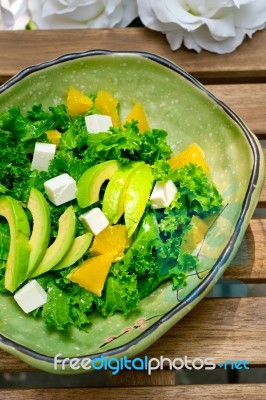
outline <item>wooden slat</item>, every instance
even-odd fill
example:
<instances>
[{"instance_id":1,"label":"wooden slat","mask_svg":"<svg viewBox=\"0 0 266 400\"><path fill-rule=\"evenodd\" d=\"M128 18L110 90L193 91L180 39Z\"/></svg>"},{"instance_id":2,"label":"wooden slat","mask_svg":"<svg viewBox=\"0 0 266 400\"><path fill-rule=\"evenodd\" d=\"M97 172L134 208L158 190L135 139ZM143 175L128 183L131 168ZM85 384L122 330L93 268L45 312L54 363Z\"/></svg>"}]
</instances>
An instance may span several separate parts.
<instances>
[{"instance_id":1,"label":"wooden slat","mask_svg":"<svg viewBox=\"0 0 266 400\"><path fill-rule=\"evenodd\" d=\"M18 371L27 372L32 371L35 369L24 362L10 354L0 349L0 372L20 372ZM1 395L0 398L1 400Z\"/></svg>"},{"instance_id":2,"label":"wooden slat","mask_svg":"<svg viewBox=\"0 0 266 400\"><path fill-rule=\"evenodd\" d=\"M244 43L233 53L222 55L202 51L200 56L195 52L183 48L175 52L171 50L163 34L143 28L118 28L113 30L103 29L72 30L30 31L0 31L0 53L2 54L0 66L0 81L4 81L26 66L54 58L62 54L93 49L128 50L148 51L159 54L173 61L202 80L218 79L229 80L242 78L252 82L257 79L265 81L266 75L266 49L265 45L266 35L266 30L258 32L253 36L252 40L246 39Z\"/></svg>"},{"instance_id":3,"label":"wooden slat","mask_svg":"<svg viewBox=\"0 0 266 400\"><path fill-rule=\"evenodd\" d=\"M265 109L266 111L266 84L225 84L223 85L207 85L207 88L226 104L235 111L235 112L245 123L259 138L264 139L266 138Z\"/></svg>"},{"instance_id":4,"label":"wooden slat","mask_svg":"<svg viewBox=\"0 0 266 400\"><path fill-rule=\"evenodd\" d=\"M132 386L161 386L159 385L168 386L174 386L176 379L175 375L175 370L170 370L164 369L166 370L159 370L149 375L146 371L134 371L130 370L126 371L119 371L119 373L111 377L113 386L121 387Z\"/></svg>"},{"instance_id":5,"label":"wooden slat","mask_svg":"<svg viewBox=\"0 0 266 400\"><path fill-rule=\"evenodd\" d=\"M264 183L264 184L260 198L260 202L259 206L262 207L266 207L266 179ZM264 148L263 150L264 152L265 162L266 164L266 148Z\"/></svg>"},{"instance_id":6,"label":"wooden slat","mask_svg":"<svg viewBox=\"0 0 266 400\"><path fill-rule=\"evenodd\" d=\"M214 357L216 363L223 362L227 360L234 360L245 359L254 366L266 366L266 298L256 298L215 299L205 299L199 304L184 318L172 328L162 337L157 341L140 356L158 357L162 356L172 359L187 356L190 358L202 357L200 358ZM21 370L31 370L13 356L7 356L1 350L0 355L0 371Z\"/></svg>"},{"instance_id":7,"label":"wooden slat","mask_svg":"<svg viewBox=\"0 0 266 400\"><path fill-rule=\"evenodd\" d=\"M265 245L266 231L266 219L252 219L246 232L244 239L238 252L231 266L227 270L225 274L225 278L237 279L247 283L266 282L266 249Z\"/></svg>"},{"instance_id":8,"label":"wooden slat","mask_svg":"<svg viewBox=\"0 0 266 400\"><path fill-rule=\"evenodd\" d=\"M149 400L153 398L160 400L170 399L175 400L179 398L183 400L196 400L204 398L206 400L222 400L226 398L233 400L240 400L252 398L256 400L265 400L266 384L237 384L233 385L226 384L222 385L183 385L172 387L163 387L157 386L156 388L146 387L114 388L100 388L64 389L39 389L17 390L4 390L0 391L0 398L4 399L15 400L25 399L30 400L36 400L40 399L45 400L56 398L57 400L88 399L122 400L127 399Z\"/></svg>"},{"instance_id":9,"label":"wooden slat","mask_svg":"<svg viewBox=\"0 0 266 400\"><path fill-rule=\"evenodd\" d=\"M260 199L259 204L258 206L261 207L265 208L266 206L266 183L265 181L263 188Z\"/></svg>"}]
</instances>

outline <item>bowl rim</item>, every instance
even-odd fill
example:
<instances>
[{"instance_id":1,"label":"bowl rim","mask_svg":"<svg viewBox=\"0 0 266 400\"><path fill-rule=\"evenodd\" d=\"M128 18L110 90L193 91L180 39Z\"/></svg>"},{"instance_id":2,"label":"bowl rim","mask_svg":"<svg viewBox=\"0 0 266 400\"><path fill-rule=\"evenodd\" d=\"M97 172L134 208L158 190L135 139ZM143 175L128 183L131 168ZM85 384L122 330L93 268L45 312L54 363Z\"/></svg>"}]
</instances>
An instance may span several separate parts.
<instances>
[{"instance_id":1,"label":"bowl rim","mask_svg":"<svg viewBox=\"0 0 266 400\"><path fill-rule=\"evenodd\" d=\"M20 71L0 87L0 95L24 78L31 74L61 63L92 56L133 56L145 58L161 65L177 73L189 81L206 94L222 108L239 127L247 140L253 155L253 165L249 182L240 214L226 246L213 266L209 273L198 286L194 289L178 304L165 314L157 321L138 336L124 344L105 351L76 357L81 360L88 357L92 360L99 357L108 357L118 355L128 350L153 333L158 330L163 323L168 321L175 315L203 293L211 283L220 270L228 260L239 235L243 222L251 204L252 195L256 188L260 175L260 160L261 156L257 142L254 136L241 119L237 116L233 110L220 100L213 94L194 77L170 60L154 53L138 51L122 51L99 49L77 52L73 52L65 54L51 60L32 65ZM49 364L54 363L54 357L42 354L16 342L6 337L0 333L0 344L14 348L24 355ZM71 358L65 364L70 364Z\"/></svg>"}]
</instances>

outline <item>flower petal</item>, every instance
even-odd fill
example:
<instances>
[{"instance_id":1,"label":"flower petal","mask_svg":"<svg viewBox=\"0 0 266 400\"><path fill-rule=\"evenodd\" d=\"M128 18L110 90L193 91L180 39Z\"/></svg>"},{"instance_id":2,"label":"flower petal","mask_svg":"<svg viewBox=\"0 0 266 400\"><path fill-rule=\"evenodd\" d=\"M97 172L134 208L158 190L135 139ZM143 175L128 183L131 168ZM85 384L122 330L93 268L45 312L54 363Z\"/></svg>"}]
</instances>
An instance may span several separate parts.
<instances>
[{"instance_id":1,"label":"flower petal","mask_svg":"<svg viewBox=\"0 0 266 400\"><path fill-rule=\"evenodd\" d=\"M176 50L180 48L183 42L185 32L182 29L166 33L166 37L170 45L172 50Z\"/></svg>"},{"instance_id":2,"label":"flower petal","mask_svg":"<svg viewBox=\"0 0 266 400\"><path fill-rule=\"evenodd\" d=\"M27 2L24 0L0 0L0 14L1 18L0 27L2 24L2 29L24 29L30 17L28 11L27 6Z\"/></svg>"},{"instance_id":3,"label":"flower petal","mask_svg":"<svg viewBox=\"0 0 266 400\"><path fill-rule=\"evenodd\" d=\"M235 35L235 33L234 18L232 14L229 14L224 17L220 19L206 19L205 22L208 27L211 34L214 39L218 40L222 40L227 37L231 37Z\"/></svg>"},{"instance_id":4,"label":"flower petal","mask_svg":"<svg viewBox=\"0 0 266 400\"><path fill-rule=\"evenodd\" d=\"M182 43L189 49L193 49L199 52L202 48L211 51L221 54L233 51L240 45L247 34L250 38L256 30L264 28L266 24L266 0L174 0L137 0L139 13L141 19L145 26L165 33L170 45L173 50L179 49Z\"/></svg>"},{"instance_id":5,"label":"flower petal","mask_svg":"<svg viewBox=\"0 0 266 400\"><path fill-rule=\"evenodd\" d=\"M235 23L237 27L240 27L248 29L253 29L260 26L264 24L265 27L266 15L266 1L264 0L256 0L252 2L252 3L244 5L238 10L235 11Z\"/></svg>"},{"instance_id":6,"label":"flower petal","mask_svg":"<svg viewBox=\"0 0 266 400\"><path fill-rule=\"evenodd\" d=\"M55 29L78 28L110 28L116 26L127 26L137 15L137 11L136 0L51 0L28 0L29 8L32 14L32 18L39 28L43 29L47 29L51 28Z\"/></svg>"},{"instance_id":7,"label":"flower petal","mask_svg":"<svg viewBox=\"0 0 266 400\"><path fill-rule=\"evenodd\" d=\"M207 27L202 27L195 33L197 34L193 33L193 36L196 42L202 49L210 51L219 54L224 54L229 53L235 50L242 42L245 36L244 30L240 29L236 29L236 32L235 36L228 38L223 40L218 43L209 33Z\"/></svg>"}]
</instances>

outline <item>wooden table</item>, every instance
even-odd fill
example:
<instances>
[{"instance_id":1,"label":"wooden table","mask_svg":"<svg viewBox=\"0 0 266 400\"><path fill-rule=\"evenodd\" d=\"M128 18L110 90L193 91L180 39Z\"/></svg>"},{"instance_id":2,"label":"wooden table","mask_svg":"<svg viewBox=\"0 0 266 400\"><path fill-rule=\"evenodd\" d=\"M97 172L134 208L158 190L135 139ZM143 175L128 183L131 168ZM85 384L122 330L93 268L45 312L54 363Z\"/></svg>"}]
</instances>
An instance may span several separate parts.
<instances>
[{"instance_id":1,"label":"wooden table","mask_svg":"<svg viewBox=\"0 0 266 400\"><path fill-rule=\"evenodd\" d=\"M104 376L106 387L93 387L92 377L89 373L86 377L89 388L68 388L69 378L65 378L60 388L51 388L19 389L19 382L14 389L0 389L0 399L10 398L19 399L49 399L56 396L57 399L81 399L85 398L106 399L129 399L137 397L141 399L162 398L200 399L221 399L227 397L232 400L245 398L266 399L266 383L250 383L266 365L266 290L263 285L266 281L266 252L265 248L266 228L266 187L264 187L257 210L249 225L243 244L233 265L228 268L223 283L233 278L250 285L253 291L249 297L206 298L187 316L147 350L145 354L151 357L165 356L172 359L186 355L191 358L200 357L215 357L216 361L244 359L250 362L252 369L248 372L252 378L243 383L227 384L198 384L190 385L178 384L178 374L169 370L159 371L149 377L146 372L124 372L112 377L110 373ZM205 52L199 54L183 49L172 53L163 35L141 28L128 28L111 30L97 30L0 32L0 83L4 82L24 67L47 60L68 52L74 52L92 49L133 50L153 52L172 60L197 78L226 103L244 120L262 142L266 139L266 30L256 33L252 40L247 40L234 53L226 55L217 55ZM23 372L34 374L34 369L0 350L0 372L9 374ZM49 379L48 374L43 374L43 382Z\"/></svg>"}]
</instances>

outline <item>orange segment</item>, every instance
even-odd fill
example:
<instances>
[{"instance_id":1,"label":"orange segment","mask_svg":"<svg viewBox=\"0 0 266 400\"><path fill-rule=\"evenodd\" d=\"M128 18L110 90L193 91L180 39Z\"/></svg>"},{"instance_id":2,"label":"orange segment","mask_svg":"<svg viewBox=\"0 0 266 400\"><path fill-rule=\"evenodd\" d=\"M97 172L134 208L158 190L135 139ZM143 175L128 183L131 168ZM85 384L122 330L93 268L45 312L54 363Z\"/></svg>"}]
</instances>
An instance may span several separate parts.
<instances>
[{"instance_id":1,"label":"orange segment","mask_svg":"<svg viewBox=\"0 0 266 400\"><path fill-rule=\"evenodd\" d=\"M94 255L98 255L110 253L114 253L114 261L122 257L125 249L129 246L129 239L127 234L126 225L110 225L96 236L91 247L91 253Z\"/></svg>"},{"instance_id":2,"label":"orange segment","mask_svg":"<svg viewBox=\"0 0 266 400\"><path fill-rule=\"evenodd\" d=\"M174 169L180 168L191 163L193 163L198 165L202 167L203 171L209 174L210 170L208 165L205 160L205 156L203 151L197 144L193 143L184 150L181 152L170 158L168 161L171 167Z\"/></svg>"},{"instance_id":3,"label":"orange segment","mask_svg":"<svg viewBox=\"0 0 266 400\"><path fill-rule=\"evenodd\" d=\"M48 137L49 141L57 146L59 145L61 138L61 133L56 130L48 130L47 132L46 130L47 139Z\"/></svg>"},{"instance_id":4,"label":"orange segment","mask_svg":"<svg viewBox=\"0 0 266 400\"><path fill-rule=\"evenodd\" d=\"M67 94L67 107L68 111L71 116L76 115L84 114L86 112L90 110L93 105L93 103L91 99L87 96L73 87L70 87Z\"/></svg>"},{"instance_id":5,"label":"orange segment","mask_svg":"<svg viewBox=\"0 0 266 400\"><path fill-rule=\"evenodd\" d=\"M120 122L118 111L118 107L119 103L109 92L102 90L100 91L99 91L95 100L95 105L98 109L100 114L105 115L109 115L112 119L113 126L115 127L119 126Z\"/></svg>"},{"instance_id":6,"label":"orange segment","mask_svg":"<svg viewBox=\"0 0 266 400\"><path fill-rule=\"evenodd\" d=\"M138 121L139 134L140 133L144 133L145 131L149 131L150 129L145 113L143 107L141 103L136 103L128 115L125 121L125 123L127 122L131 122L134 120Z\"/></svg>"},{"instance_id":7,"label":"orange segment","mask_svg":"<svg viewBox=\"0 0 266 400\"><path fill-rule=\"evenodd\" d=\"M129 241L125 225L112 225L114 226L109 226L97 235L94 239L91 249L91 254L95 256L85 261L76 268L72 270L68 276L69 280L75 283L97 295L101 296L107 276L113 262L114 262L123 256L125 248L129 246Z\"/></svg>"},{"instance_id":8,"label":"orange segment","mask_svg":"<svg viewBox=\"0 0 266 400\"><path fill-rule=\"evenodd\" d=\"M97 296L101 296L104 285L112 263L114 259L114 254L106 254L93 257L85 261L80 265L71 271L67 278L71 281L97 295Z\"/></svg>"}]
</instances>

